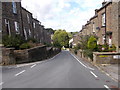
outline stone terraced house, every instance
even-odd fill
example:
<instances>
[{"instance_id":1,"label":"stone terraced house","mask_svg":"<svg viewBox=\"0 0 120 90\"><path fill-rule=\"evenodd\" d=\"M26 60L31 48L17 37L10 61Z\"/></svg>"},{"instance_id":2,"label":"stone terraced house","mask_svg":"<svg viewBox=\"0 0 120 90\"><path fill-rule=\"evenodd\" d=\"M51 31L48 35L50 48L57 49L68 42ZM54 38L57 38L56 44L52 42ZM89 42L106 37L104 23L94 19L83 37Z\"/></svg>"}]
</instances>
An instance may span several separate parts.
<instances>
[{"instance_id":1,"label":"stone terraced house","mask_svg":"<svg viewBox=\"0 0 120 90\"><path fill-rule=\"evenodd\" d=\"M49 38L50 34L49 31L46 30L42 24L41 26L41 22L36 19L33 18L32 13L27 10L21 6L21 2L0 2L0 32L4 38L5 35L13 36L17 34L17 35L21 35L23 37L27 40L31 38L34 38L35 39L40 43L44 44L44 42L50 44L51 42L51 38Z\"/></svg>"},{"instance_id":2,"label":"stone terraced house","mask_svg":"<svg viewBox=\"0 0 120 90\"><path fill-rule=\"evenodd\" d=\"M83 25L82 30L79 32L83 35L97 35L98 37L98 44L102 45L106 43L109 44L110 47L113 43L117 48L117 52L118 50L120 53L120 1L116 2L104 2L102 3L102 7L100 9L96 9L95 11L95 15L91 18L90 18L89 22L88 20L86 25Z\"/></svg>"}]
</instances>

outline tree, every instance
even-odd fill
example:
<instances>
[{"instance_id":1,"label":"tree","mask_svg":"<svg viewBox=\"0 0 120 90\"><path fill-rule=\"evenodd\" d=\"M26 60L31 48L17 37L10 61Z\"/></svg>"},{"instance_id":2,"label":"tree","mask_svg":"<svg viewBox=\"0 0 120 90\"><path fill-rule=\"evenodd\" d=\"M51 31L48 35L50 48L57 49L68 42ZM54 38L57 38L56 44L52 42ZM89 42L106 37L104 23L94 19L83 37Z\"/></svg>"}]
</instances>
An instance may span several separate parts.
<instances>
[{"instance_id":1,"label":"tree","mask_svg":"<svg viewBox=\"0 0 120 90\"><path fill-rule=\"evenodd\" d=\"M88 41L87 45L88 49L93 50L94 51L97 47L97 39L93 36L91 36Z\"/></svg>"},{"instance_id":2,"label":"tree","mask_svg":"<svg viewBox=\"0 0 120 90\"><path fill-rule=\"evenodd\" d=\"M56 31L55 32L53 38L53 45L56 47L60 47L60 48L64 46L67 47L69 46L69 38L68 33L64 30L58 30Z\"/></svg>"},{"instance_id":3,"label":"tree","mask_svg":"<svg viewBox=\"0 0 120 90\"><path fill-rule=\"evenodd\" d=\"M86 50L88 48L87 45L88 41L90 37L89 35L84 35L86 36L80 36L80 47L82 50Z\"/></svg>"}]
</instances>

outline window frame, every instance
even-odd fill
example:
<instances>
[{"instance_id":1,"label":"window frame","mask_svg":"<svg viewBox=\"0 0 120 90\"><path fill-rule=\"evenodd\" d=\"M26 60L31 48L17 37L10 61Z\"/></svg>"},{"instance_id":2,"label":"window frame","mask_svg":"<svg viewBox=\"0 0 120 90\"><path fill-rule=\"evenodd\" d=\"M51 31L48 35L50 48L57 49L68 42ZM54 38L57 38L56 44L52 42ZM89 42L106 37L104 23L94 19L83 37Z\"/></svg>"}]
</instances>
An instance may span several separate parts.
<instances>
[{"instance_id":1,"label":"window frame","mask_svg":"<svg viewBox=\"0 0 120 90\"><path fill-rule=\"evenodd\" d=\"M17 6L16 2L13 1L12 4L12 10L14 14L17 14Z\"/></svg>"},{"instance_id":2,"label":"window frame","mask_svg":"<svg viewBox=\"0 0 120 90\"><path fill-rule=\"evenodd\" d=\"M16 34L20 34L20 32L19 23L16 21L14 21L15 28Z\"/></svg>"},{"instance_id":3,"label":"window frame","mask_svg":"<svg viewBox=\"0 0 120 90\"><path fill-rule=\"evenodd\" d=\"M102 27L105 27L106 25L106 13L104 13L106 12L102 13Z\"/></svg>"},{"instance_id":4,"label":"window frame","mask_svg":"<svg viewBox=\"0 0 120 90\"><path fill-rule=\"evenodd\" d=\"M8 25L8 34L11 36L10 24L9 20L5 19L5 26Z\"/></svg>"}]
</instances>

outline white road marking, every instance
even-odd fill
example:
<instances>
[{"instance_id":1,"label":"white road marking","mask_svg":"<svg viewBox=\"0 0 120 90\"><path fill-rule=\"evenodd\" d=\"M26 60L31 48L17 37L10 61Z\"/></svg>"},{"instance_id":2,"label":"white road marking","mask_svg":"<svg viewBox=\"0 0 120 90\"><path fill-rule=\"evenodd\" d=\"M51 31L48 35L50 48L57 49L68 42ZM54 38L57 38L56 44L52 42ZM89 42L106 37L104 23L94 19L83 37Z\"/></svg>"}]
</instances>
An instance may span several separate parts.
<instances>
[{"instance_id":1,"label":"white road marking","mask_svg":"<svg viewBox=\"0 0 120 90\"><path fill-rule=\"evenodd\" d=\"M35 64L30 67L32 68L36 66L37 65Z\"/></svg>"},{"instance_id":2,"label":"white road marking","mask_svg":"<svg viewBox=\"0 0 120 90\"><path fill-rule=\"evenodd\" d=\"M109 90L112 90L106 85L103 86Z\"/></svg>"},{"instance_id":3,"label":"white road marking","mask_svg":"<svg viewBox=\"0 0 120 90\"><path fill-rule=\"evenodd\" d=\"M94 70L94 69L90 67L86 67L89 69Z\"/></svg>"},{"instance_id":4,"label":"white road marking","mask_svg":"<svg viewBox=\"0 0 120 90\"><path fill-rule=\"evenodd\" d=\"M95 75L91 70L90 73L96 78L99 76Z\"/></svg>"},{"instance_id":5,"label":"white road marking","mask_svg":"<svg viewBox=\"0 0 120 90\"><path fill-rule=\"evenodd\" d=\"M3 85L4 83L5 82L1 82L0 85Z\"/></svg>"},{"instance_id":6,"label":"white road marking","mask_svg":"<svg viewBox=\"0 0 120 90\"><path fill-rule=\"evenodd\" d=\"M93 70L95 69L88 67L81 62L79 62L81 61L77 59L74 55L70 53L78 62L86 68Z\"/></svg>"},{"instance_id":7,"label":"white road marking","mask_svg":"<svg viewBox=\"0 0 120 90\"><path fill-rule=\"evenodd\" d=\"M25 72L25 70L24 70L19 73L14 75L17 76Z\"/></svg>"},{"instance_id":8,"label":"white road marking","mask_svg":"<svg viewBox=\"0 0 120 90\"><path fill-rule=\"evenodd\" d=\"M49 59L53 59L61 54L62 53L58 53L58 54L51 58Z\"/></svg>"}]
</instances>

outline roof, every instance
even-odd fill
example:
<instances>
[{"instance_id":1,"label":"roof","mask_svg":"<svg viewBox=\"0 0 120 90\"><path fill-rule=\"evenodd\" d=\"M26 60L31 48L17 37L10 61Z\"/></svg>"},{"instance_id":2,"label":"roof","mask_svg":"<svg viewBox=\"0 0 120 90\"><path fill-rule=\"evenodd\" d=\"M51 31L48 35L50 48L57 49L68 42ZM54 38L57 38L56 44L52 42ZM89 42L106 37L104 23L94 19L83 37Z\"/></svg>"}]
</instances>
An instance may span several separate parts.
<instances>
[{"instance_id":1,"label":"roof","mask_svg":"<svg viewBox=\"0 0 120 90\"><path fill-rule=\"evenodd\" d=\"M89 19L91 20L95 18L99 16L98 15L94 15L92 18Z\"/></svg>"},{"instance_id":2,"label":"roof","mask_svg":"<svg viewBox=\"0 0 120 90\"><path fill-rule=\"evenodd\" d=\"M30 14L32 14L32 13L23 7L22 6L22 10L24 10Z\"/></svg>"},{"instance_id":3,"label":"roof","mask_svg":"<svg viewBox=\"0 0 120 90\"><path fill-rule=\"evenodd\" d=\"M98 12L107 6L112 3L111 0L110 2L106 2L106 4L105 4L99 9L96 11Z\"/></svg>"}]
</instances>

